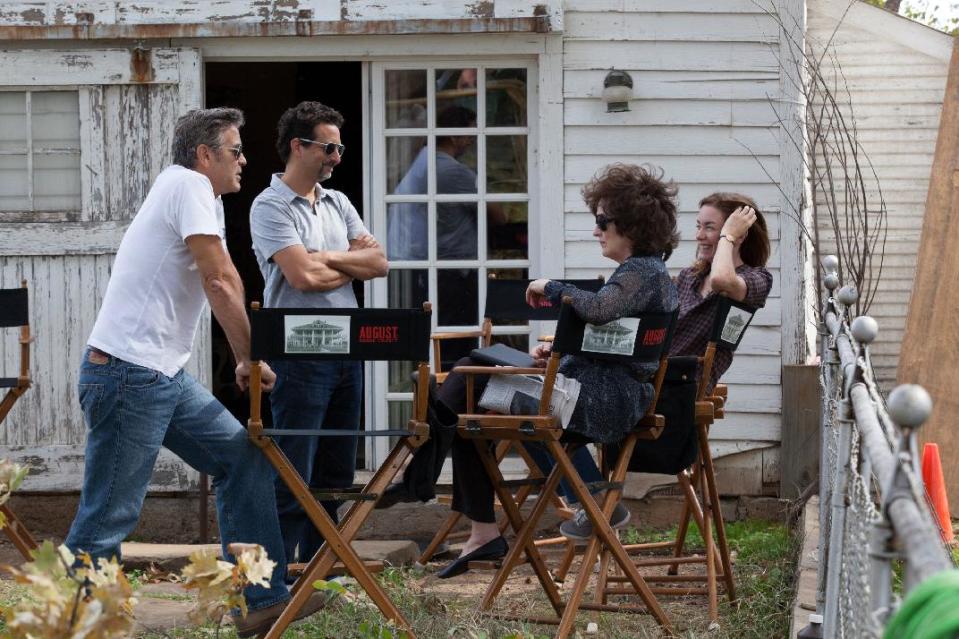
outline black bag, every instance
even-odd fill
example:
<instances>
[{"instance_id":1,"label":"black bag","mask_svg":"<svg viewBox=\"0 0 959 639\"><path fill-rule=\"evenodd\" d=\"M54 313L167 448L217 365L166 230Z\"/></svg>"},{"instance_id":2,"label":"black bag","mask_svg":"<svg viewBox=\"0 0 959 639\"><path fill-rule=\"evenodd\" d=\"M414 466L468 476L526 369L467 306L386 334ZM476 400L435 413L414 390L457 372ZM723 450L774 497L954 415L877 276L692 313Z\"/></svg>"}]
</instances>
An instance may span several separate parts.
<instances>
[{"instance_id":1,"label":"black bag","mask_svg":"<svg viewBox=\"0 0 959 639\"><path fill-rule=\"evenodd\" d=\"M473 360L479 365L490 366L512 366L522 368L529 368L535 366L535 361L529 353L512 348L501 343L497 343L490 346L476 349L471 352L470 357Z\"/></svg>"},{"instance_id":2,"label":"black bag","mask_svg":"<svg viewBox=\"0 0 959 639\"><path fill-rule=\"evenodd\" d=\"M665 427L659 438L654 440L638 440L628 466L628 471L675 475L687 468L694 462L698 454L698 440L695 422L695 404L697 388L697 357L669 357L669 363L657 406L656 413L665 416Z\"/></svg>"},{"instance_id":3,"label":"black bag","mask_svg":"<svg viewBox=\"0 0 959 639\"><path fill-rule=\"evenodd\" d=\"M443 464L452 445L456 432L458 416L436 397L436 388L435 379L431 378L427 404L427 421L430 428L429 439L415 451L403 475L403 483L408 493L421 501L426 502L435 497L435 486L442 471Z\"/></svg>"}]
</instances>

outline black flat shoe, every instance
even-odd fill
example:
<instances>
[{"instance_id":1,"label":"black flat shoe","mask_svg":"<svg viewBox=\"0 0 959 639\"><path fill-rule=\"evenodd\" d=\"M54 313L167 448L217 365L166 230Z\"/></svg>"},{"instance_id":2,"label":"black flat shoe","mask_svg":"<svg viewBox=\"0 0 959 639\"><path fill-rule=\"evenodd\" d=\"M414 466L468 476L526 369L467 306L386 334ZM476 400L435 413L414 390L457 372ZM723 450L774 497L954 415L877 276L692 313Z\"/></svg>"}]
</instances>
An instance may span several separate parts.
<instances>
[{"instance_id":1,"label":"black flat shoe","mask_svg":"<svg viewBox=\"0 0 959 639\"><path fill-rule=\"evenodd\" d=\"M470 561L502 559L508 552L508 545L505 539L501 536L483 545L470 553L461 556L449 563L437 572L437 577L444 579L459 575L469 570L468 564Z\"/></svg>"},{"instance_id":2,"label":"black flat shoe","mask_svg":"<svg viewBox=\"0 0 959 639\"><path fill-rule=\"evenodd\" d=\"M375 505L375 509L387 509L398 503L411 503L420 501L416 497L410 494L403 483L392 483L383 492Z\"/></svg>"}]
</instances>

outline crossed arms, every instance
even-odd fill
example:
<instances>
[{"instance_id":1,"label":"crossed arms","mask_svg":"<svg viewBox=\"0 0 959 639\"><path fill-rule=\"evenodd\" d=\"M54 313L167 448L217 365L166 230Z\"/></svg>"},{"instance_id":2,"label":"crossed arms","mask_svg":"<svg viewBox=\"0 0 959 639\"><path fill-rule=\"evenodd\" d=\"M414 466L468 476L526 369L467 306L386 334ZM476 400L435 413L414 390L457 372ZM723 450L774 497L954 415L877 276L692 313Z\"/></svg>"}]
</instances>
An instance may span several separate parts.
<instances>
[{"instance_id":1,"label":"crossed arms","mask_svg":"<svg viewBox=\"0 0 959 639\"><path fill-rule=\"evenodd\" d=\"M275 253L271 258L279 266L287 282L297 290L306 291L328 291L338 288L354 279L365 280L386 276L388 270L388 263L383 249L372 235L363 235L350 241L350 248L346 251L321 251L310 253L300 244L289 246Z\"/></svg>"}]
</instances>

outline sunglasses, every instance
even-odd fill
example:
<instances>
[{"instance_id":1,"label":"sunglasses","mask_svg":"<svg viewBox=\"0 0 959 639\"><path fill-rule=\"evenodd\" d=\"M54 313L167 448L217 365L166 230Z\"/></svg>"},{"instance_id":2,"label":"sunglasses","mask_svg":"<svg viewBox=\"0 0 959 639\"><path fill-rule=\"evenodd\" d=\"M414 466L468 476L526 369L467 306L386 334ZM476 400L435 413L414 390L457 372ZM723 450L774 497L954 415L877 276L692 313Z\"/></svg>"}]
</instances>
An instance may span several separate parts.
<instances>
[{"instance_id":1,"label":"sunglasses","mask_svg":"<svg viewBox=\"0 0 959 639\"><path fill-rule=\"evenodd\" d=\"M595 223L598 228L603 232L607 231L609 225L615 222L615 219L607 216L604 214L599 214L595 216Z\"/></svg>"},{"instance_id":2,"label":"sunglasses","mask_svg":"<svg viewBox=\"0 0 959 639\"><path fill-rule=\"evenodd\" d=\"M242 144L232 147L220 147L230 152L233 156L235 160L238 160L243 153L243 148Z\"/></svg>"},{"instance_id":3,"label":"sunglasses","mask_svg":"<svg viewBox=\"0 0 959 639\"><path fill-rule=\"evenodd\" d=\"M314 140L303 138L296 138L302 143L307 145L314 144L324 145L323 150L326 155L332 155L335 150L342 158L345 151L345 145L336 143Z\"/></svg>"}]
</instances>

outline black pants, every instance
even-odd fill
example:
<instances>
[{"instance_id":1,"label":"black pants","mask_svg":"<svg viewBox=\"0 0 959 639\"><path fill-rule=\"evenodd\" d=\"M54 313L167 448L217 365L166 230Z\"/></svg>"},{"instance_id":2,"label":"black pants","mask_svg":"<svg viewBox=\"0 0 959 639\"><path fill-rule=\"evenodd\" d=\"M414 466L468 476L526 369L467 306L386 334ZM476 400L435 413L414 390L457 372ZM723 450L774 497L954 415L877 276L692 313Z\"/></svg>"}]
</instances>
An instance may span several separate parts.
<instances>
[{"instance_id":1,"label":"black pants","mask_svg":"<svg viewBox=\"0 0 959 639\"><path fill-rule=\"evenodd\" d=\"M453 473L453 491L452 510L462 513L474 521L485 523L495 522L494 500L495 492L493 485L483 465L474 441L457 436L455 416L466 412L466 375L453 372L448 375L436 394L439 406L430 415L431 426L430 439L416 451L404 473L404 484L409 492L421 500L427 501L435 496L435 485L448 452L452 449ZM574 463L581 475L588 481L595 481L601 478L588 452L584 450L575 457ZM490 378L486 375L474 375L474 400L478 401ZM567 430L562 437L561 442L589 443L589 439ZM466 356L457 361L455 366L474 366L480 364ZM564 492L570 502L578 501L564 480ZM536 442L528 442L527 449L543 445ZM541 470L548 474L550 468L540 464ZM537 460L544 455L533 455Z\"/></svg>"},{"instance_id":2,"label":"black pants","mask_svg":"<svg viewBox=\"0 0 959 639\"><path fill-rule=\"evenodd\" d=\"M466 412L466 375L451 372L435 394L435 401L429 403L428 420L430 424L430 439L415 450L403 476L403 482L408 492L421 501L428 501L435 497L435 486L442 471L443 464L456 438L457 415ZM488 380L488 376L474 376L476 399L480 396ZM456 362L456 366L478 365L471 358L465 357Z\"/></svg>"}]
</instances>

